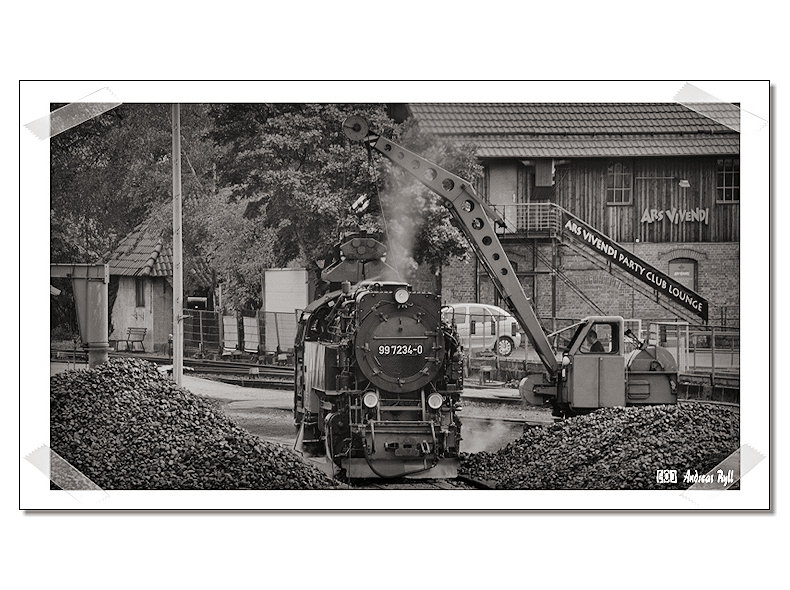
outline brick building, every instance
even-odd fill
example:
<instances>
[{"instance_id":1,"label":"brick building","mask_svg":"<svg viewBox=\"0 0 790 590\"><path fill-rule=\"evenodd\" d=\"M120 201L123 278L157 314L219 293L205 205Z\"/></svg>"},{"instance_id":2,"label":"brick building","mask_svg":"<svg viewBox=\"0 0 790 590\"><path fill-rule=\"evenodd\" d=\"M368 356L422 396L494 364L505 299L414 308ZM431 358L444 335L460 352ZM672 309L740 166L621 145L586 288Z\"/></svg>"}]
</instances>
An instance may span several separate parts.
<instances>
[{"instance_id":1,"label":"brick building","mask_svg":"<svg viewBox=\"0 0 790 590\"><path fill-rule=\"evenodd\" d=\"M568 320L599 313L644 320L681 320L704 323L657 296L656 292L568 239L557 224L567 211L659 270L708 300L710 325L738 326L739 315L739 155L738 108L732 105L706 105L706 116L676 103L625 104L615 103L503 104L413 103L400 106L402 114L416 117L422 129L452 142L474 144L485 173L476 190L505 218L501 240L539 317L550 327L553 319ZM473 254L468 262L456 261L442 269L442 301L499 303L499 297Z\"/></svg>"}]
</instances>

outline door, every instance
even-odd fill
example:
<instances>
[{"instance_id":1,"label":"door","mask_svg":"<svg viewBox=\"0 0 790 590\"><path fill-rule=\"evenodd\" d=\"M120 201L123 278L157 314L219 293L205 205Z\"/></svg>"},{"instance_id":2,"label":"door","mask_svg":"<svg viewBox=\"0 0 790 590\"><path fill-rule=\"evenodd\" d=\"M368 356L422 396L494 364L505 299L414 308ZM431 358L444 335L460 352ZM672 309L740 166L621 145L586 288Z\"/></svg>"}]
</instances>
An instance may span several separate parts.
<instances>
[{"instance_id":1,"label":"door","mask_svg":"<svg viewBox=\"0 0 790 590\"><path fill-rule=\"evenodd\" d=\"M584 339L573 358L569 379L569 403L573 408L586 409L619 406L625 406L625 367L624 358L620 350L620 341L619 326L615 323L594 323L584 334L578 334Z\"/></svg>"}]
</instances>

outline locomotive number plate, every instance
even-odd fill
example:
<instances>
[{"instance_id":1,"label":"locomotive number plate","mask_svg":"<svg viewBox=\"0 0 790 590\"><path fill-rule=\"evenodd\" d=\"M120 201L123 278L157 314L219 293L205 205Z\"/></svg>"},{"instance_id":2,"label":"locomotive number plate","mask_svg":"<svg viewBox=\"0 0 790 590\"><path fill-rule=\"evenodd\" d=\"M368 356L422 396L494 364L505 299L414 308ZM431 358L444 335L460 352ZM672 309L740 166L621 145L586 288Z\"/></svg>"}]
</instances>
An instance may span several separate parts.
<instances>
[{"instance_id":1,"label":"locomotive number plate","mask_svg":"<svg viewBox=\"0 0 790 590\"><path fill-rule=\"evenodd\" d=\"M424 351L423 345L403 344L405 345L378 345L378 356L395 355L422 355Z\"/></svg>"}]
</instances>

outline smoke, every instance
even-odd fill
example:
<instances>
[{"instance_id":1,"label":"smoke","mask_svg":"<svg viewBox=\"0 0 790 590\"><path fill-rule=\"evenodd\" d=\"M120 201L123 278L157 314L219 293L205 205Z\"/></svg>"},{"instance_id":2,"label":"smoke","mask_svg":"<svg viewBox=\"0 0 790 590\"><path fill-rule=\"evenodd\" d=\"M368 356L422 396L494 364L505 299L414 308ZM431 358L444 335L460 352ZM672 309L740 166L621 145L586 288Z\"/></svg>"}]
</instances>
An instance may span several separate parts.
<instances>
[{"instance_id":1,"label":"smoke","mask_svg":"<svg viewBox=\"0 0 790 590\"><path fill-rule=\"evenodd\" d=\"M523 432L523 424L519 422L509 422L498 420L462 417L463 422L461 451L471 453L484 451L489 452L495 452L521 436Z\"/></svg>"},{"instance_id":2,"label":"smoke","mask_svg":"<svg viewBox=\"0 0 790 590\"><path fill-rule=\"evenodd\" d=\"M399 181L393 188L382 194L381 205L385 224L388 254L386 259L387 263L398 271L401 280L406 282L413 283L416 275L418 265L414 257L422 200L417 198L413 190L406 190Z\"/></svg>"}]
</instances>

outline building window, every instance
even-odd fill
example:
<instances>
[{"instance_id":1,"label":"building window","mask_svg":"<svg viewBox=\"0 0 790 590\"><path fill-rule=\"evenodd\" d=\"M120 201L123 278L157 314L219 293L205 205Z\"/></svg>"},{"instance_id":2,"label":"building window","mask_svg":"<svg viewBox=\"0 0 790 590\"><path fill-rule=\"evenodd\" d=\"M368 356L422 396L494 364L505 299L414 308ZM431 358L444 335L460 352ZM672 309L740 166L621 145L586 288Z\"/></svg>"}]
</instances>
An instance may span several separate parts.
<instances>
[{"instance_id":1,"label":"building window","mask_svg":"<svg viewBox=\"0 0 790 590\"><path fill-rule=\"evenodd\" d=\"M606 199L608 205L630 205L632 202L632 181L633 177L631 164L626 161L615 161L609 163L607 171Z\"/></svg>"},{"instance_id":2,"label":"building window","mask_svg":"<svg viewBox=\"0 0 790 590\"><path fill-rule=\"evenodd\" d=\"M697 261L687 258L676 258L669 261L668 269L668 273L671 278L685 287L696 292L697 284Z\"/></svg>"},{"instance_id":3,"label":"building window","mask_svg":"<svg viewBox=\"0 0 790 590\"><path fill-rule=\"evenodd\" d=\"M136 307L145 307L145 279L138 277L135 280L135 289Z\"/></svg>"},{"instance_id":4,"label":"building window","mask_svg":"<svg viewBox=\"0 0 790 590\"><path fill-rule=\"evenodd\" d=\"M733 202L739 202L739 158L722 158L717 160L717 202L722 202L726 203Z\"/></svg>"}]
</instances>

